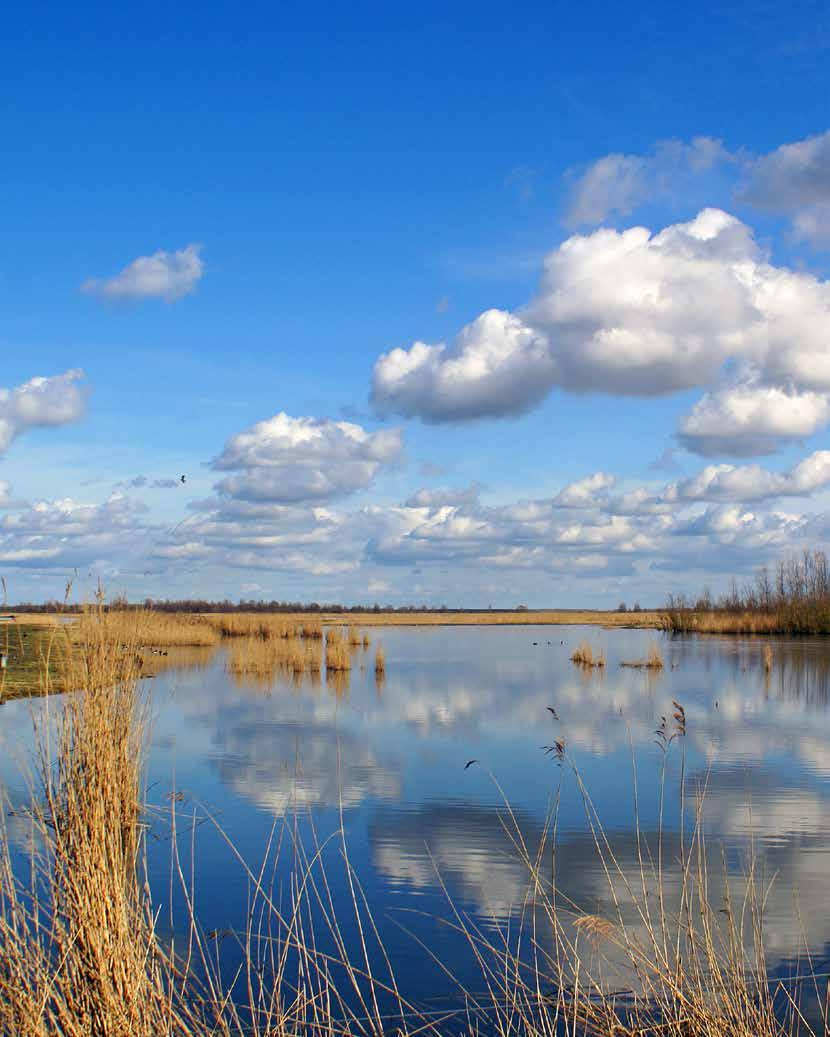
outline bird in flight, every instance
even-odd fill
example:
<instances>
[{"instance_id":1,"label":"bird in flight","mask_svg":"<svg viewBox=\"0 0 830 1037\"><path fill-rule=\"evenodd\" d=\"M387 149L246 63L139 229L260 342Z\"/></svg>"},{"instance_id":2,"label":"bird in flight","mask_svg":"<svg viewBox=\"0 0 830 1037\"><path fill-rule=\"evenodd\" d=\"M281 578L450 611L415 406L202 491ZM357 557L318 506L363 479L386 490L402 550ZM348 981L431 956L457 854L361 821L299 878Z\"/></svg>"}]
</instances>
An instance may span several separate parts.
<instances>
[{"instance_id":1,"label":"bird in flight","mask_svg":"<svg viewBox=\"0 0 830 1037\"><path fill-rule=\"evenodd\" d=\"M183 474L180 476L180 480L181 484L185 484L186 482L186 476L187 475Z\"/></svg>"},{"instance_id":2,"label":"bird in flight","mask_svg":"<svg viewBox=\"0 0 830 1037\"><path fill-rule=\"evenodd\" d=\"M555 708L551 706L547 706L546 708L551 714L554 720L560 720L559 716Z\"/></svg>"},{"instance_id":3,"label":"bird in flight","mask_svg":"<svg viewBox=\"0 0 830 1037\"><path fill-rule=\"evenodd\" d=\"M480 762L476 759L471 759L465 764L464 768L465 770L470 768L473 764Z\"/></svg>"}]
</instances>

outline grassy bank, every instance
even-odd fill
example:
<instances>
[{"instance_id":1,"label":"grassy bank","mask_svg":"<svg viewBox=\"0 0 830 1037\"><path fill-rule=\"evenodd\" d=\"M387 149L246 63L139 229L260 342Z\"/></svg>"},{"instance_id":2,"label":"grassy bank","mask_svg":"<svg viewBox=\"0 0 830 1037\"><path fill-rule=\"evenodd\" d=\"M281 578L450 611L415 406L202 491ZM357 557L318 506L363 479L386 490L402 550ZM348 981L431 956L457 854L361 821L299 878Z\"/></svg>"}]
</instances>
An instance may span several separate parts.
<instances>
[{"instance_id":1,"label":"grassy bank","mask_svg":"<svg viewBox=\"0 0 830 1037\"><path fill-rule=\"evenodd\" d=\"M42 693L48 688L54 691L62 690L64 675L63 656L67 649L67 639L60 629L41 624L37 625L10 623L0 627L0 653L6 655L7 664L5 669L0 669L0 702Z\"/></svg>"},{"instance_id":2,"label":"grassy bank","mask_svg":"<svg viewBox=\"0 0 830 1037\"><path fill-rule=\"evenodd\" d=\"M635 857L616 857L563 743L557 757L582 794L595 852L609 884L602 915L573 903L558 886L555 864L556 810L540 846L527 846L518 822L505 804L504 828L527 872L526 926L492 934L450 907L445 922L465 935L483 980L474 991L459 990L460 1012L426 1016L401 993L340 833L338 843L352 896L347 928L361 937L347 944L331 902L320 856L295 845L287 904L273 902L274 874L239 863L251 886L248 929L236 935L245 960L237 977L223 977L214 946L191 911L189 931L173 944L158 937L154 921L167 905L155 901L144 879L146 807L142 800L147 706L140 693L140 652L145 632L139 623L125 641L113 642L107 619L93 611L80 620L64 664L66 684L81 690L67 697L53 737L39 739L41 779L26 817L32 828L30 876L15 870L6 828L0 827L0 1034L24 1037L337 1037L342 1035L495 1033L503 1037L643 1037L827 1037L827 1026L814 1031L803 1020L789 989L768 981L763 948L764 889L751 869L729 896L709 863L699 806L693 831L671 848L680 880L664 878L662 833L654 846L637 837ZM171 806L171 875L188 905L192 892L178 861L174 800ZM687 723L680 704L663 734L666 753L680 750Z\"/></svg>"},{"instance_id":3,"label":"grassy bank","mask_svg":"<svg viewBox=\"0 0 830 1037\"><path fill-rule=\"evenodd\" d=\"M662 622L661 613L657 611L630 612L577 610L533 610L444 612L365 612L344 614L340 613L321 613L318 620L325 626L341 626L345 624L363 628L382 627L482 626L542 625L596 625L610 627L659 628ZM293 623L308 621L308 614L286 614L280 618Z\"/></svg>"}]
</instances>

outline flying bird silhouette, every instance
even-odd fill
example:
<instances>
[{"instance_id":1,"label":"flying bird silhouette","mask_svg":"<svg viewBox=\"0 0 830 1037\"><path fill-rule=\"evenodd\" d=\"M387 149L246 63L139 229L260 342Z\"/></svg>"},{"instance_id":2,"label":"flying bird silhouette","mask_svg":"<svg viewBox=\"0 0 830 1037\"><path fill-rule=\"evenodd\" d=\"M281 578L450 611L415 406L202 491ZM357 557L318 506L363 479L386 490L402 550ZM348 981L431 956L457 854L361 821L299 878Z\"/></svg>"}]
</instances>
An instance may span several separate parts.
<instances>
[{"instance_id":1,"label":"flying bird silhouette","mask_svg":"<svg viewBox=\"0 0 830 1037\"><path fill-rule=\"evenodd\" d=\"M470 768L473 764L475 764L479 762L479 760L475 759L471 759L465 764L464 768L465 770Z\"/></svg>"},{"instance_id":2,"label":"flying bird silhouette","mask_svg":"<svg viewBox=\"0 0 830 1037\"><path fill-rule=\"evenodd\" d=\"M186 482L186 476L187 475L183 474L180 476L180 480L181 484L185 484Z\"/></svg>"},{"instance_id":3,"label":"flying bird silhouette","mask_svg":"<svg viewBox=\"0 0 830 1037\"><path fill-rule=\"evenodd\" d=\"M559 716L555 708L551 706L546 706L546 708L551 714L554 720L560 720Z\"/></svg>"}]
</instances>

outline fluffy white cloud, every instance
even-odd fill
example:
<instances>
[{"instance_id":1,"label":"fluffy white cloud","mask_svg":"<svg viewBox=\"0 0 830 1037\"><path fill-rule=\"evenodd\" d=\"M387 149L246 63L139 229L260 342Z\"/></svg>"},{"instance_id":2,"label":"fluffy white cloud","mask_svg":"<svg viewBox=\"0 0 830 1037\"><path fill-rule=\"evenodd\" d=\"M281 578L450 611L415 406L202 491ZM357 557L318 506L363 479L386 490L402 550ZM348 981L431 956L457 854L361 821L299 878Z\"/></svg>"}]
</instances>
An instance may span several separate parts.
<instances>
[{"instance_id":1,"label":"fluffy white cloud","mask_svg":"<svg viewBox=\"0 0 830 1037\"><path fill-rule=\"evenodd\" d=\"M152 527L146 525L144 506L116 493L102 504L80 503L67 498L53 501L41 501L6 515L0 521L0 563L9 566L69 570L105 559L139 558L147 550L148 539L153 533Z\"/></svg>"},{"instance_id":2,"label":"fluffy white cloud","mask_svg":"<svg viewBox=\"0 0 830 1037\"><path fill-rule=\"evenodd\" d=\"M636 395L658 395L715 383L727 360L753 365L770 383L801 389L830 390L830 283L767 263L746 224L719 209L706 209L690 222L672 225L655 234L640 226L621 232L607 229L571 237L547 256L536 297L517 315L490 309L462 330L452 347L420 343L382 355L375 364L371 397L381 410L437 422L518 414L538 404L555 384L570 391Z\"/></svg>"},{"instance_id":3,"label":"fluffy white cloud","mask_svg":"<svg viewBox=\"0 0 830 1037\"><path fill-rule=\"evenodd\" d=\"M86 411L87 391L80 383L84 374L79 370L69 370L63 374L50 377L36 377L13 389L0 388L0 453L4 452L15 438L31 428L40 427L59 426L80 420Z\"/></svg>"},{"instance_id":4,"label":"fluffy white cloud","mask_svg":"<svg viewBox=\"0 0 830 1037\"><path fill-rule=\"evenodd\" d=\"M294 418L282 412L229 439L222 453L211 464L215 470L235 472L218 482L217 489L223 494L244 500L286 503L329 499L351 493L369 485L382 468L397 463L402 453L402 437L399 430L381 430L371 434L358 424L306 417Z\"/></svg>"},{"instance_id":5,"label":"fluffy white cloud","mask_svg":"<svg viewBox=\"0 0 830 1037\"><path fill-rule=\"evenodd\" d=\"M397 348L379 358L373 372L372 401L381 412L421 417L435 422L520 414L540 403L556 380L555 364L546 338L526 326L519 317L501 310L493 309L483 313L460 332L452 346L415 343L408 349Z\"/></svg>"},{"instance_id":6,"label":"fluffy white cloud","mask_svg":"<svg viewBox=\"0 0 830 1037\"><path fill-rule=\"evenodd\" d=\"M786 496L805 496L824 488L830 483L830 451L817 451L802 460L786 472L774 472L756 465L733 466L724 464L707 466L695 476L668 488L666 496L673 499L692 500L711 500L750 501Z\"/></svg>"},{"instance_id":7,"label":"fluffy white cloud","mask_svg":"<svg viewBox=\"0 0 830 1037\"><path fill-rule=\"evenodd\" d=\"M137 258L116 275L107 279L88 279L81 287L82 291L111 299L138 300L156 298L172 303L193 292L204 273L204 265L200 256L201 244L189 244L185 248L172 252L160 250L151 255Z\"/></svg>"},{"instance_id":8,"label":"fluffy white cloud","mask_svg":"<svg viewBox=\"0 0 830 1037\"><path fill-rule=\"evenodd\" d=\"M734 160L719 141L708 137L697 137L687 144L676 140L659 142L651 155L641 155L614 153L604 156L590 165L573 183L564 222L572 227L602 223L611 214L625 215L647 200L682 191L685 182L690 175L700 174L718 164Z\"/></svg>"},{"instance_id":9,"label":"fluffy white cloud","mask_svg":"<svg viewBox=\"0 0 830 1037\"><path fill-rule=\"evenodd\" d=\"M757 379L749 379L705 394L679 424L679 439L686 449L704 456L727 454L746 456L772 453L784 442L809 436L830 421L830 399L826 393L760 384Z\"/></svg>"},{"instance_id":10,"label":"fluffy white cloud","mask_svg":"<svg viewBox=\"0 0 830 1037\"><path fill-rule=\"evenodd\" d=\"M561 506L574 508L595 507L607 496L607 492L615 485L616 479L613 475L603 472L597 472L589 476L574 482L565 487L555 498L555 502Z\"/></svg>"}]
</instances>

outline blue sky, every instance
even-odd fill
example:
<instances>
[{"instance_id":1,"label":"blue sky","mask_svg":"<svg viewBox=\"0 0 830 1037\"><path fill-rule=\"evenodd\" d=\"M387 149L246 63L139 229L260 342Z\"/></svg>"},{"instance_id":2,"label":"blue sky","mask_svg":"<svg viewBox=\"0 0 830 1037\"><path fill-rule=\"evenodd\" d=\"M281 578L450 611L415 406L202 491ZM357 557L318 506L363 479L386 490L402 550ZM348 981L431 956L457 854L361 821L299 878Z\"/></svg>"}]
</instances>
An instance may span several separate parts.
<instances>
[{"instance_id":1,"label":"blue sky","mask_svg":"<svg viewBox=\"0 0 830 1037\"><path fill-rule=\"evenodd\" d=\"M822 543L828 524L830 389L830 195L829 16L819 3L718 5L668 10L662 5L425 4L415 9L373 4L191 5L141 13L97 4L12 11L0 50L4 139L0 307L0 565L14 598L55 597L75 570L79 595L98 580L133 597L199 595L463 604L614 605L621 597L659 603L669 590L715 587L802 543Z\"/></svg>"}]
</instances>

